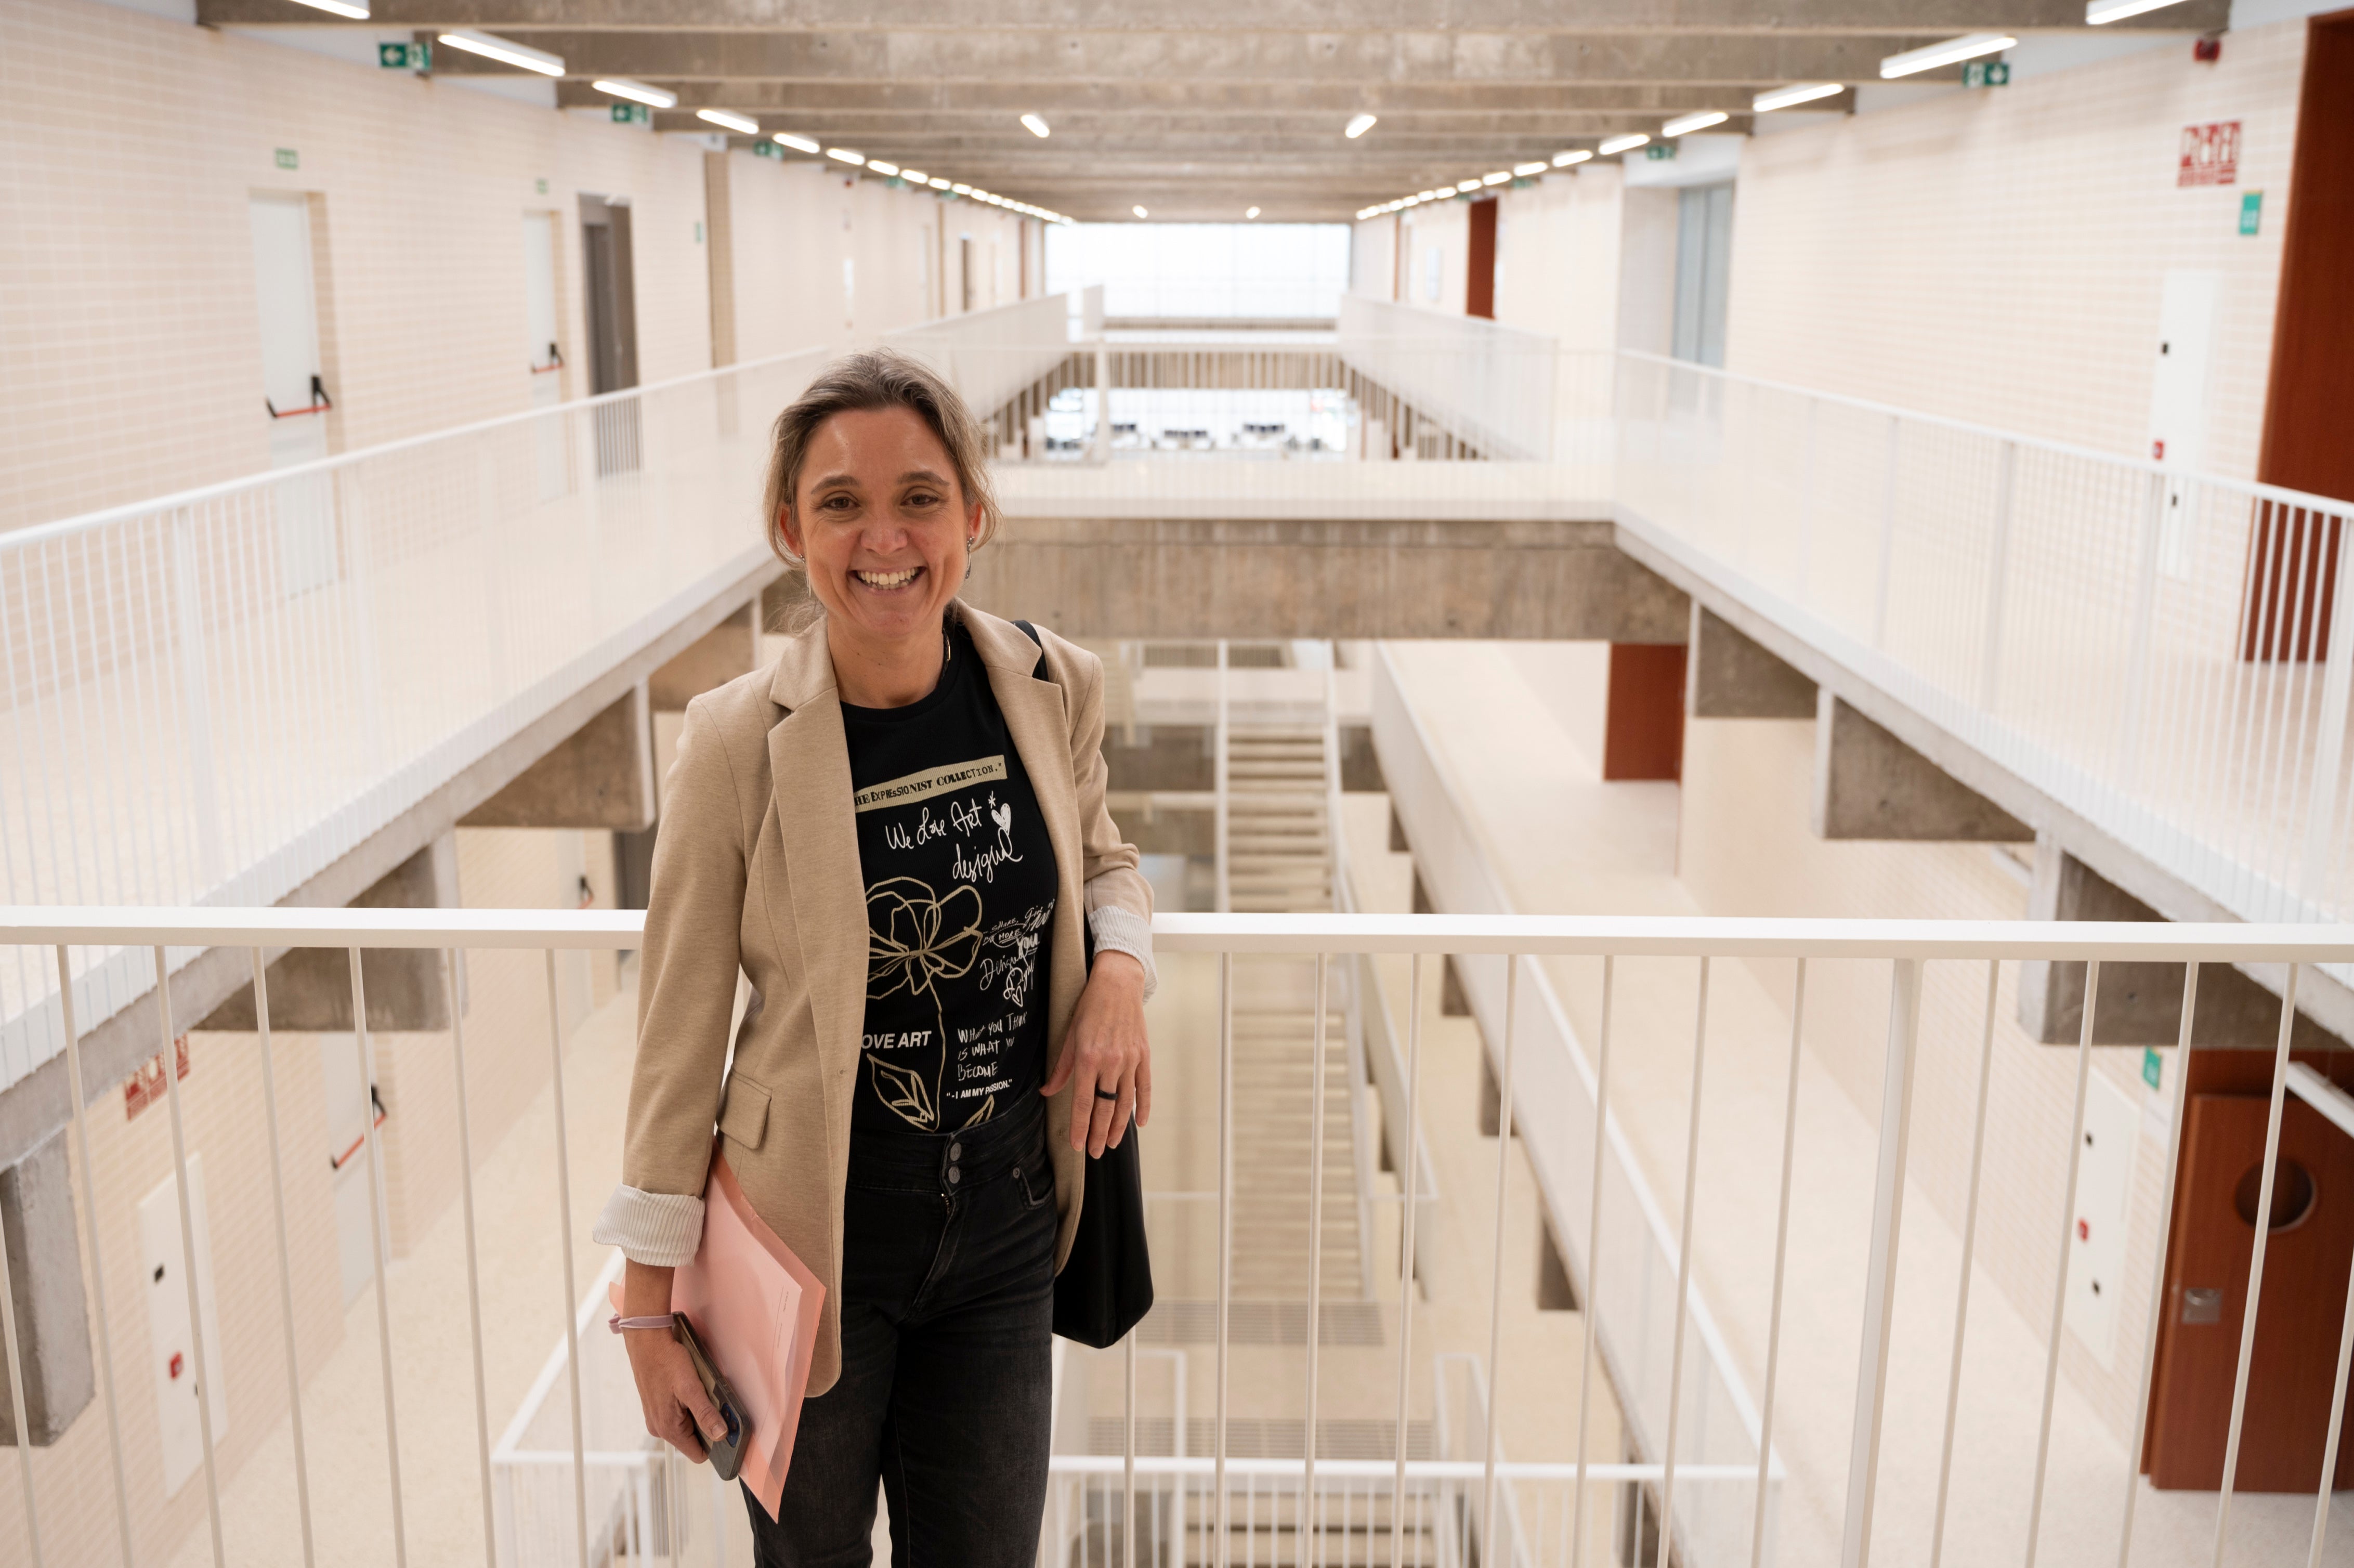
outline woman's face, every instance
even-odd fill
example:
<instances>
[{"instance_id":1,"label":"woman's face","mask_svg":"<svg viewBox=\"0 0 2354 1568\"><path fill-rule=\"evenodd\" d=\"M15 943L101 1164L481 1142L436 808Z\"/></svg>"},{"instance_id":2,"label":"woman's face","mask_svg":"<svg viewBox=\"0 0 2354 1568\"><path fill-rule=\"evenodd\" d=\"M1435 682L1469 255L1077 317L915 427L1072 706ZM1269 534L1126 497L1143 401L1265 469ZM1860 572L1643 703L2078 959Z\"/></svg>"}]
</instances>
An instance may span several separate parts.
<instances>
[{"instance_id":1,"label":"woman's face","mask_svg":"<svg viewBox=\"0 0 2354 1568\"><path fill-rule=\"evenodd\" d=\"M971 535L980 524L979 506L966 503L949 453L923 418L910 408L838 412L824 421L811 436L792 502L781 522L787 543L804 559L813 592L841 626L885 642L938 633L945 606L964 581Z\"/></svg>"}]
</instances>

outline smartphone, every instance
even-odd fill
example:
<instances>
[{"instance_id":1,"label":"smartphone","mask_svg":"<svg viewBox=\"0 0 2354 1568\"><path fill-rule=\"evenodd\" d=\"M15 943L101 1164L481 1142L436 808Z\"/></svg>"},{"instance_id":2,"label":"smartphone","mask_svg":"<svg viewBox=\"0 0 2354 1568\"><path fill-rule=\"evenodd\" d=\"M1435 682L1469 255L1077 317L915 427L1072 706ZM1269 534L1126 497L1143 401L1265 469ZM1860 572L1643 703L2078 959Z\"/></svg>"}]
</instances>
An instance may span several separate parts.
<instances>
[{"instance_id":1,"label":"smartphone","mask_svg":"<svg viewBox=\"0 0 2354 1568\"><path fill-rule=\"evenodd\" d=\"M673 1313L675 1335L685 1348L706 1396L713 1401L726 1426L726 1436L721 1441L705 1441L714 1470L720 1479L731 1481L738 1477L750 1426L730 1385L721 1377L697 1338L685 1312Z\"/></svg>"}]
</instances>

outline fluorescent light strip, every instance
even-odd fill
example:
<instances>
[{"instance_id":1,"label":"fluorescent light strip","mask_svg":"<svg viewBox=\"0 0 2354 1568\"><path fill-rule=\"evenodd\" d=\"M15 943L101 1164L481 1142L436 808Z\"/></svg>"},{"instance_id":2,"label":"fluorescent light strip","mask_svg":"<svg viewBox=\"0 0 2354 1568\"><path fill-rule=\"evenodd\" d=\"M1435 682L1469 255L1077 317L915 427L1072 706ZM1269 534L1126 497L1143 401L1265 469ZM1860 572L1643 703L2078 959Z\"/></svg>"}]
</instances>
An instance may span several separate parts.
<instances>
[{"instance_id":1,"label":"fluorescent light strip","mask_svg":"<svg viewBox=\"0 0 2354 1568\"><path fill-rule=\"evenodd\" d=\"M822 144L813 140L792 133L779 132L772 134L771 140L780 145L813 155L822 152Z\"/></svg>"},{"instance_id":2,"label":"fluorescent light strip","mask_svg":"<svg viewBox=\"0 0 2354 1568\"><path fill-rule=\"evenodd\" d=\"M2017 37L2005 34L1985 33L1970 35L1884 58L1879 64L1879 74L1882 79L1892 79L1999 52L2018 44Z\"/></svg>"},{"instance_id":3,"label":"fluorescent light strip","mask_svg":"<svg viewBox=\"0 0 2354 1568\"><path fill-rule=\"evenodd\" d=\"M943 178L934 176L927 182L932 189L939 191L952 191L952 183Z\"/></svg>"},{"instance_id":4,"label":"fluorescent light strip","mask_svg":"<svg viewBox=\"0 0 2354 1568\"><path fill-rule=\"evenodd\" d=\"M438 40L455 48L539 74L559 78L565 74L565 62L561 57L472 29L455 29L438 34Z\"/></svg>"},{"instance_id":5,"label":"fluorescent light strip","mask_svg":"<svg viewBox=\"0 0 2354 1568\"><path fill-rule=\"evenodd\" d=\"M1592 159L1596 155L1591 150L1573 150L1560 153L1554 155L1551 162L1554 167L1571 166Z\"/></svg>"},{"instance_id":6,"label":"fluorescent light strip","mask_svg":"<svg viewBox=\"0 0 2354 1568\"><path fill-rule=\"evenodd\" d=\"M1142 219L1149 217L1149 213L1147 208L1140 205L1135 205L1130 208L1136 218Z\"/></svg>"},{"instance_id":7,"label":"fluorescent light strip","mask_svg":"<svg viewBox=\"0 0 2354 1568\"><path fill-rule=\"evenodd\" d=\"M854 165L864 166L865 160L864 154L855 151L843 148L827 148L826 153L827 157Z\"/></svg>"},{"instance_id":8,"label":"fluorescent light strip","mask_svg":"<svg viewBox=\"0 0 2354 1568\"><path fill-rule=\"evenodd\" d=\"M1669 122L1662 126L1660 134L1664 137L1672 138L1723 123L1731 117L1724 111L1709 111L1691 113Z\"/></svg>"},{"instance_id":9,"label":"fluorescent light strip","mask_svg":"<svg viewBox=\"0 0 2354 1568\"><path fill-rule=\"evenodd\" d=\"M1837 95L1844 90L1844 84L1838 82L1797 84L1763 92L1754 96L1752 107L1754 112L1767 112ZM2173 0L2160 0L2160 3L2173 3Z\"/></svg>"},{"instance_id":10,"label":"fluorescent light strip","mask_svg":"<svg viewBox=\"0 0 2354 1568\"><path fill-rule=\"evenodd\" d=\"M1597 149L1599 155L1607 156L1624 153L1647 144L1651 139L1647 133L1627 133L1611 137L1602 142Z\"/></svg>"},{"instance_id":11,"label":"fluorescent light strip","mask_svg":"<svg viewBox=\"0 0 2354 1568\"><path fill-rule=\"evenodd\" d=\"M676 106L678 100L675 94L631 79L608 78L594 80L591 84L594 90L654 108L667 110Z\"/></svg>"},{"instance_id":12,"label":"fluorescent light strip","mask_svg":"<svg viewBox=\"0 0 2354 1568\"><path fill-rule=\"evenodd\" d=\"M964 183L954 183L950 187L954 194L970 196L973 194L973 187Z\"/></svg>"},{"instance_id":13,"label":"fluorescent light strip","mask_svg":"<svg viewBox=\"0 0 2354 1568\"><path fill-rule=\"evenodd\" d=\"M1254 206L1247 208L1245 215L1246 219L1255 219L1258 217L1261 211L1260 207Z\"/></svg>"},{"instance_id":14,"label":"fluorescent light strip","mask_svg":"<svg viewBox=\"0 0 2354 1568\"><path fill-rule=\"evenodd\" d=\"M760 128L757 121L745 116L723 110L706 108L695 111L698 119L746 135L757 136L760 134Z\"/></svg>"},{"instance_id":15,"label":"fluorescent light strip","mask_svg":"<svg viewBox=\"0 0 2354 1568\"><path fill-rule=\"evenodd\" d=\"M1493 186L1508 183L1512 176L1509 170L1491 172L1485 176L1478 183L1483 186Z\"/></svg>"},{"instance_id":16,"label":"fluorescent light strip","mask_svg":"<svg viewBox=\"0 0 2354 1568\"><path fill-rule=\"evenodd\" d=\"M1468 193L1478 190L1480 186L1480 182L1476 179L1472 179L1458 182L1453 188L1457 193Z\"/></svg>"},{"instance_id":17,"label":"fluorescent light strip","mask_svg":"<svg viewBox=\"0 0 2354 1568\"><path fill-rule=\"evenodd\" d=\"M910 185L924 185L928 183L928 176L923 172L911 169L903 169L900 175Z\"/></svg>"},{"instance_id":18,"label":"fluorescent light strip","mask_svg":"<svg viewBox=\"0 0 2354 1568\"><path fill-rule=\"evenodd\" d=\"M1049 125L1042 117L1034 113L1024 113L1019 117L1020 122L1034 135L1042 139L1047 138L1052 133Z\"/></svg>"},{"instance_id":19,"label":"fluorescent light strip","mask_svg":"<svg viewBox=\"0 0 2354 1568\"><path fill-rule=\"evenodd\" d=\"M2089 25L2098 26L2140 15L2175 4L2180 0L2089 0L2084 18ZM310 4L319 4L321 0L304 0Z\"/></svg>"},{"instance_id":20,"label":"fluorescent light strip","mask_svg":"<svg viewBox=\"0 0 2354 1568\"><path fill-rule=\"evenodd\" d=\"M899 165L881 160L868 159L864 165L874 172L888 176L896 176L900 173Z\"/></svg>"},{"instance_id":21,"label":"fluorescent light strip","mask_svg":"<svg viewBox=\"0 0 2354 1568\"><path fill-rule=\"evenodd\" d=\"M1549 166L1543 160L1524 163L1515 165L1511 172L1515 177L1527 177L1543 174Z\"/></svg>"},{"instance_id":22,"label":"fluorescent light strip","mask_svg":"<svg viewBox=\"0 0 2354 1568\"><path fill-rule=\"evenodd\" d=\"M301 4L349 20L366 20L370 18L370 11L364 0L359 4L351 4L345 0L298 0Z\"/></svg>"},{"instance_id":23,"label":"fluorescent light strip","mask_svg":"<svg viewBox=\"0 0 2354 1568\"><path fill-rule=\"evenodd\" d=\"M1377 123L1377 117L1370 112L1361 112L1351 119L1344 129L1344 137L1353 140L1359 138Z\"/></svg>"}]
</instances>

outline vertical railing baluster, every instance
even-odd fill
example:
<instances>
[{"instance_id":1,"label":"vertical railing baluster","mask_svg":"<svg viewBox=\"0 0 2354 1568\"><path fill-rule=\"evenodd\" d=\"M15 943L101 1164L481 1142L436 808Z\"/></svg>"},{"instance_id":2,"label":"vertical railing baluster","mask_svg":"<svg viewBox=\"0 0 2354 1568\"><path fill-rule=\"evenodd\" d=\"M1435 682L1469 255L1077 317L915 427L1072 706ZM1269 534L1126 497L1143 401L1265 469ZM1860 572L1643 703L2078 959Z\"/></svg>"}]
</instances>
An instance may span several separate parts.
<instances>
[{"instance_id":1,"label":"vertical railing baluster","mask_svg":"<svg viewBox=\"0 0 2354 1568\"><path fill-rule=\"evenodd\" d=\"M1222 950L1219 968L1218 1272L1215 1332L1215 1375L1214 1439L1214 1499L1216 1536L1212 1560L1216 1568L1225 1568L1229 1557L1228 1505L1226 1484L1229 1325L1231 1293L1233 1160L1233 953Z\"/></svg>"},{"instance_id":2,"label":"vertical railing baluster","mask_svg":"<svg viewBox=\"0 0 2354 1568\"><path fill-rule=\"evenodd\" d=\"M2354 1262L2350 1262L2347 1291L2341 1309L2341 1330L2334 1377L2332 1400L2317 1491L2317 1506L2306 1568L2321 1568L2345 1414L2346 1395L2350 1369L2354 1371Z\"/></svg>"},{"instance_id":3,"label":"vertical railing baluster","mask_svg":"<svg viewBox=\"0 0 2354 1568\"><path fill-rule=\"evenodd\" d=\"M2163 1224L2155 1244L2147 1324L2132 1440L2126 1447L2126 1477L2117 1568L2127 1568L2130 1551L2158 1330L2164 1316L2164 1282L2171 1240L2171 1224ZM2188 1102L2187 1087L2200 966L2197 959L2185 964L2184 995L2179 1020L2166 1165L2158 1191L2171 1210ZM2344 1370L2341 1365L2339 1385L2344 1386Z\"/></svg>"},{"instance_id":4,"label":"vertical railing baluster","mask_svg":"<svg viewBox=\"0 0 2354 1568\"><path fill-rule=\"evenodd\" d=\"M1481 1510L1478 1522L1484 1563L1496 1563L1496 1501L1499 1410L1503 1386L1500 1372L1501 1335L1501 1277L1505 1240L1505 1217L1513 1118L1514 1033L1519 957L1508 954L1498 1122L1498 1146L1490 1289L1490 1329L1487 1368L1488 1404L1485 1420ZM1508 1554L1507 1568L1516 1568Z\"/></svg>"},{"instance_id":5,"label":"vertical railing baluster","mask_svg":"<svg viewBox=\"0 0 2354 1568\"><path fill-rule=\"evenodd\" d=\"M1909 1117L1916 1056L1921 996L1922 959L1900 958L1893 965L1890 1021L1885 1053L1872 1224L1843 1530L1841 1568L1861 1568L1869 1562L1880 1438L1884 1410L1909 1131Z\"/></svg>"},{"instance_id":6,"label":"vertical railing baluster","mask_svg":"<svg viewBox=\"0 0 2354 1568\"><path fill-rule=\"evenodd\" d=\"M2078 1048L2070 1133L2068 1169L2061 1211L2061 1242L2048 1326L2047 1358L2039 1422L2039 1435L2029 1513L2024 1568L2034 1568L2040 1542L2041 1506L2046 1479L2052 1410L2056 1393L2076 1196L2084 1138L2090 1051L2095 1025L2101 960L2087 961L2084 1001Z\"/></svg>"},{"instance_id":7,"label":"vertical railing baluster","mask_svg":"<svg viewBox=\"0 0 2354 1568\"><path fill-rule=\"evenodd\" d=\"M360 1105L370 1207L372 1259L379 1333L380 1368L384 1393L387 1466L392 1508L393 1539L397 1568L406 1568L406 1544L388 1303L386 1197L382 1178L382 1160L374 1111L375 1077L371 1038L367 1020L360 948L347 949L355 1050L360 1083Z\"/></svg>"},{"instance_id":8,"label":"vertical railing baluster","mask_svg":"<svg viewBox=\"0 0 2354 1568\"><path fill-rule=\"evenodd\" d=\"M1789 1060L1787 1079L1783 1146L1778 1191L1775 1258L1758 1441L1758 1461L1750 1559L1751 1568L1762 1568L1770 1487L1773 1424L1778 1383L1778 1355L1784 1302L1790 1205L1795 1160L1795 1131L1801 1064L1808 960L1800 957L1795 969Z\"/></svg>"},{"instance_id":9,"label":"vertical railing baluster","mask_svg":"<svg viewBox=\"0 0 2354 1568\"><path fill-rule=\"evenodd\" d=\"M156 994L170 1123L187 1309L190 1321L191 1354L203 1454L210 1542L216 1568L226 1568L211 1410L214 1370L207 1357L198 1285L198 1265L187 1165L187 1151L164 948L159 944L154 949Z\"/></svg>"},{"instance_id":10,"label":"vertical railing baluster","mask_svg":"<svg viewBox=\"0 0 2354 1568\"><path fill-rule=\"evenodd\" d=\"M69 1096L69 1113L80 1170L83 1217L90 1247L90 1277L92 1285L99 1367L114 1484L122 1568L133 1568L135 1558L121 1432L121 1421L95 1180L89 1142L86 1103L68 947L60 942L55 948Z\"/></svg>"},{"instance_id":11,"label":"vertical railing baluster","mask_svg":"<svg viewBox=\"0 0 2354 1568\"><path fill-rule=\"evenodd\" d=\"M1137 1446L1136 1327L1132 1327L1123 1340L1123 1449L1122 1514L1120 1529L1122 1568L1136 1568L1135 1527L1137 1514L1135 1490Z\"/></svg>"},{"instance_id":12,"label":"vertical railing baluster","mask_svg":"<svg viewBox=\"0 0 2354 1568\"><path fill-rule=\"evenodd\" d=\"M1592 1171L1585 1260L1581 1362L1575 1492L1571 1522L1571 1568L1582 1568L1585 1534L1584 1523L1588 1485L1588 1445L1593 1386L1596 1375L1597 1298L1601 1240L1602 1192L1606 1169L1608 1075L1616 959L1606 955L1603 959L1602 991L1596 1075Z\"/></svg>"},{"instance_id":13,"label":"vertical railing baluster","mask_svg":"<svg viewBox=\"0 0 2354 1568\"><path fill-rule=\"evenodd\" d=\"M1685 1341L1689 1318L1697 1181L1701 1136L1707 1014L1711 965L1705 955L1700 960L1687 1155L1678 1249L1676 1300L1670 1347L1670 1375L1662 1463L1659 1541L1656 1563L1665 1568L1674 1555L1674 1494Z\"/></svg>"},{"instance_id":14,"label":"vertical railing baluster","mask_svg":"<svg viewBox=\"0 0 2354 1568\"><path fill-rule=\"evenodd\" d=\"M1942 1557L1943 1529L1949 1495L1951 1464L1962 1378L1976 1229L1980 1194L1982 1164L1999 971L1999 959L1988 959L1980 1057L1976 1091L1970 1160L1958 1270L1955 1322L1942 1440L1937 1492L1932 1518L1928 1568L1937 1568Z\"/></svg>"},{"instance_id":15,"label":"vertical railing baluster","mask_svg":"<svg viewBox=\"0 0 2354 1568\"><path fill-rule=\"evenodd\" d=\"M563 1033L554 948L543 948L549 1013L553 1096L561 1247L565 1291L565 1325L574 1466L577 1538L580 1568L589 1568L585 1448L577 1306L578 1293L572 1234L573 1222L569 1193L568 1138L563 1084Z\"/></svg>"},{"instance_id":16,"label":"vertical railing baluster","mask_svg":"<svg viewBox=\"0 0 2354 1568\"><path fill-rule=\"evenodd\" d=\"M1394 1439L1394 1469L1391 1513L1393 1568L1404 1568L1404 1506L1406 1494L1413 1307L1416 1286L1415 1250L1418 1200L1418 1104L1420 1083L1420 952L1410 956L1406 1116L1402 1132L1405 1151L1403 1162L1398 1372Z\"/></svg>"},{"instance_id":17,"label":"vertical railing baluster","mask_svg":"<svg viewBox=\"0 0 2354 1568\"><path fill-rule=\"evenodd\" d=\"M275 1092L273 1050L266 965L261 948L249 948L259 1049L262 1071L285 1357L289 1393L290 1429L298 1504L299 1524L305 1568L312 1568L315 1556L293 1295L291 1274L291 1245L286 1217L281 1130Z\"/></svg>"},{"instance_id":18,"label":"vertical railing baluster","mask_svg":"<svg viewBox=\"0 0 2354 1568\"><path fill-rule=\"evenodd\" d=\"M480 1478L482 1486L486 1568L497 1568L497 1552L480 1287L467 1070L462 1033L463 1008L457 948L443 951L443 975L451 1021L455 1100L460 1146L460 1169Z\"/></svg>"},{"instance_id":19,"label":"vertical railing baluster","mask_svg":"<svg viewBox=\"0 0 2354 1568\"><path fill-rule=\"evenodd\" d=\"M2270 1090L2265 1146L2253 1230L2253 1240L2219 1499L2213 1561L2217 1568L2223 1563L2243 1422L2275 1184L2287 1069L2296 1017L2296 1001L2301 966L2294 961L2287 966ZM2332 1478L2325 1475L2320 1481L2326 1496Z\"/></svg>"},{"instance_id":20,"label":"vertical railing baluster","mask_svg":"<svg viewBox=\"0 0 2354 1568\"><path fill-rule=\"evenodd\" d=\"M1310 1158L1310 1255L1302 1484L1299 1503L1302 1531L1315 1489L1320 1332L1324 1146L1326 1114L1327 956L1320 953L1315 959Z\"/></svg>"}]
</instances>

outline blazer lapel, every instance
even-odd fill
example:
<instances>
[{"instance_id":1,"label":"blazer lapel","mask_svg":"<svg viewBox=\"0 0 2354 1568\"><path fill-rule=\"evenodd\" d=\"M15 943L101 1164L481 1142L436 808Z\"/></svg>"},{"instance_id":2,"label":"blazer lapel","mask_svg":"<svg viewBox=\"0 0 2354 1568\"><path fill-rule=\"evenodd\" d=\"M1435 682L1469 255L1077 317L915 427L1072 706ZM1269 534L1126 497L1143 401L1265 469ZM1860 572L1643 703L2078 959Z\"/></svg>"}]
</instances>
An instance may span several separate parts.
<instances>
[{"instance_id":1,"label":"blazer lapel","mask_svg":"<svg viewBox=\"0 0 2354 1568\"><path fill-rule=\"evenodd\" d=\"M858 1060L868 962L867 924L857 846L853 789L841 706L821 625L789 646L771 687L772 696L791 711L768 733L769 754L798 946L829 1086L828 1126L843 1138Z\"/></svg>"},{"instance_id":2,"label":"blazer lapel","mask_svg":"<svg viewBox=\"0 0 2354 1568\"><path fill-rule=\"evenodd\" d=\"M1035 793L1057 860L1058 898L1049 988L1048 1072L1058 1058L1063 1032L1085 982L1084 895L1080 875L1083 854L1064 692L1057 683L1031 677L1039 652L1018 629L967 610L977 645L982 644L993 692ZM1016 662L1023 651L1031 656L1028 664Z\"/></svg>"}]
</instances>

